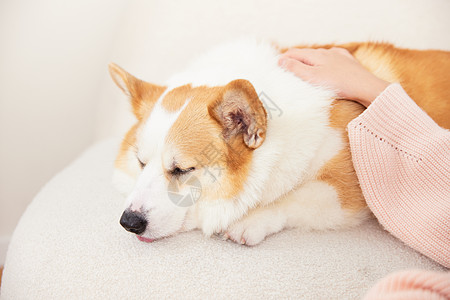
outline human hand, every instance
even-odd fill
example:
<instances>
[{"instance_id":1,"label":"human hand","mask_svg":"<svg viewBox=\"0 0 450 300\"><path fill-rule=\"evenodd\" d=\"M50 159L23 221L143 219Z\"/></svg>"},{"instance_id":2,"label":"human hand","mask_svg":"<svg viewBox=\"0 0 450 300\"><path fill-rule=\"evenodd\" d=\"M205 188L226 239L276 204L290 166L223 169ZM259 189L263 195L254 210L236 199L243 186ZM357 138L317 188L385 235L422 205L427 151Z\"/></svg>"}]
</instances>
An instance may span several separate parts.
<instances>
[{"instance_id":1,"label":"human hand","mask_svg":"<svg viewBox=\"0 0 450 300\"><path fill-rule=\"evenodd\" d=\"M356 101L367 107L390 83L379 78L374 75L362 66L347 50L342 48L320 49L315 49L307 48L301 49L293 48L282 54L278 62L280 66L292 72L297 76L310 83L327 87L336 91L339 97Z\"/></svg>"}]
</instances>

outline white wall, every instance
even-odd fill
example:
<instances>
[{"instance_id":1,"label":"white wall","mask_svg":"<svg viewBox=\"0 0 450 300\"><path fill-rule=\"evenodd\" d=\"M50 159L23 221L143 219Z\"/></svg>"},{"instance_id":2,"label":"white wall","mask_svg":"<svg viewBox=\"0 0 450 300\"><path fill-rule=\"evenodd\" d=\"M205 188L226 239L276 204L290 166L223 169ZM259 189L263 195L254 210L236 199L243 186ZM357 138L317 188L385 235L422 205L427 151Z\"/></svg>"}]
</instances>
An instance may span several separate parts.
<instances>
[{"instance_id":1,"label":"white wall","mask_svg":"<svg viewBox=\"0 0 450 300\"><path fill-rule=\"evenodd\" d=\"M0 0L0 235L3 239L11 234L21 214L43 184L72 160L94 140L94 128L98 105L98 88L106 73L112 41L121 16L127 5L125 0L68 1L52 0Z\"/></svg>"}]
</instances>

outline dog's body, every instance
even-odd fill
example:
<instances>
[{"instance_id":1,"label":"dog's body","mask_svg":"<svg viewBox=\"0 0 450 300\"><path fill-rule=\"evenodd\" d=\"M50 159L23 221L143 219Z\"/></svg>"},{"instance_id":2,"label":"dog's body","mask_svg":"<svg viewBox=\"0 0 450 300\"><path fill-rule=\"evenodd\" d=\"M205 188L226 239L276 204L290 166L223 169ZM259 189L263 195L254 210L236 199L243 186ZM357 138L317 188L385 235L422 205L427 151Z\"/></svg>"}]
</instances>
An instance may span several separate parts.
<instances>
[{"instance_id":1,"label":"dog's body","mask_svg":"<svg viewBox=\"0 0 450 300\"><path fill-rule=\"evenodd\" d=\"M259 243L268 235L290 226L310 230L334 229L357 225L368 216L368 212L352 163L345 126L365 109L352 101L334 100L333 92L306 83L276 65L281 51L266 43L244 40L216 48L192 64L187 70L172 77L165 86L158 86L140 81L115 65L111 65L111 74L116 82L130 97L138 121L125 138L116 162L116 183L128 196L126 207L121 223L128 230L137 234L144 242L200 227L206 235L221 233L235 241L251 245ZM450 69L450 54L442 51L422 51L400 50L386 44L343 44L365 67L381 78L393 82L400 82L413 99L441 126L449 128L450 124L445 115L450 109L450 93L447 76ZM169 186L181 186L181 196L195 180L201 183L201 197L191 206L175 205Z\"/></svg>"}]
</instances>

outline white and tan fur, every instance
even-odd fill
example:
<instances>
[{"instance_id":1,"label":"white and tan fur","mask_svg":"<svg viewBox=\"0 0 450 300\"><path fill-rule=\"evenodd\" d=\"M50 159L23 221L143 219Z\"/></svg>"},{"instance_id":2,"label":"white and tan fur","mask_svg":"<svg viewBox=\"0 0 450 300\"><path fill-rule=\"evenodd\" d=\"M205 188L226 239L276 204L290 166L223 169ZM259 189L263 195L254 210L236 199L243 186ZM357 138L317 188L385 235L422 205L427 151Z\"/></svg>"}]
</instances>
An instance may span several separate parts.
<instances>
[{"instance_id":1,"label":"white and tan fur","mask_svg":"<svg viewBox=\"0 0 450 300\"><path fill-rule=\"evenodd\" d=\"M163 87L140 81L115 65L110 66L111 75L120 88L130 97L138 121L125 138L116 162L115 184L127 195L126 208L144 214L149 225L142 236L152 240L199 228L208 236L218 232L241 244L254 245L260 243L266 236L287 228L300 228L304 230L322 230L343 228L356 225L369 216L352 164L345 129L347 123L364 110L360 105L347 101L335 102L335 94L325 88L310 85L278 66L279 49L267 43L250 40L240 40L216 48L192 63L185 71L175 75ZM191 207L180 207L169 201L167 188L170 180L177 180L170 171L175 165L184 169L195 168L188 173L197 177L202 185L202 197ZM202 156L203 150L211 144L223 154L223 160L212 162ZM279 110L271 116L256 95L266 94ZM220 166L223 171L213 178L206 169L214 164ZM247 124L244 131L234 126L239 120ZM236 111L245 116L237 121L228 115L235 116ZM396 79L392 72L388 72L391 80ZM147 164L141 169L139 160ZM232 154L238 149L239 155Z\"/></svg>"}]
</instances>

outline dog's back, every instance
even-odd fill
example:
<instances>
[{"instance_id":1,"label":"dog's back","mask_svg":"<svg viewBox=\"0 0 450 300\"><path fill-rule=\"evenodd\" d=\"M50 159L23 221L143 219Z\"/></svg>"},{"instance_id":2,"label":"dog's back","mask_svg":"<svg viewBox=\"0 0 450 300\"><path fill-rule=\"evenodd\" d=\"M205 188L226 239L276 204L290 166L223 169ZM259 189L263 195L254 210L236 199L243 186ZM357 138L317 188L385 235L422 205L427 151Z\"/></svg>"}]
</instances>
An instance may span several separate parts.
<instances>
[{"instance_id":1,"label":"dog's back","mask_svg":"<svg viewBox=\"0 0 450 300\"><path fill-rule=\"evenodd\" d=\"M388 43L376 43L369 42L365 43L352 43L337 45L332 44L308 46L308 47L321 48L341 47L346 49L367 69L380 78L387 81L400 83L411 98L437 123L443 128L450 129L450 119L448 115L450 108L450 52L438 50L414 50L397 48ZM342 102L338 110L346 109L344 110L363 112L363 107L359 108L347 102ZM354 113L350 113L348 122L352 119ZM307 46L299 46L296 48L304 48ZM288 49L282 49L281 52L285 52Z\"/></svg>"},{"instance_id":2,"label":"dog's back","mask_svg":"<svg viewBox=\"0 0 450 300\"><path fill-rule=\"evenodd\" d=\"M450 52L435 50L413 50L396 48L390 44L378 43L369 43L357 44L355 43L342 46L350 51L360 63L377 76L387 81L400 83L411 98L437 123L442 127L450 129L450 119L448 115L450 108Z\"/></svg>"}]
</instances>

